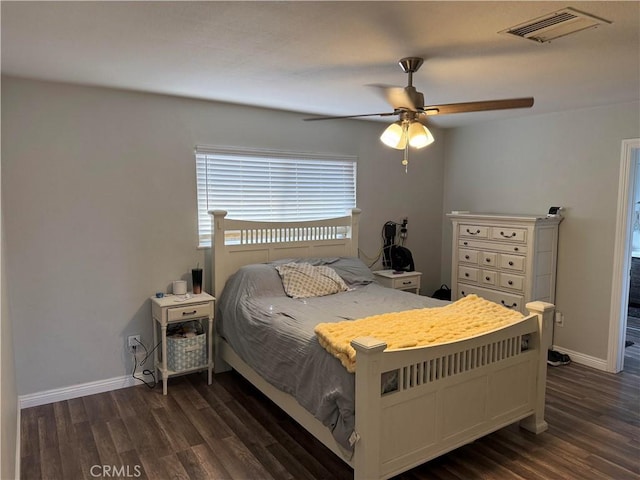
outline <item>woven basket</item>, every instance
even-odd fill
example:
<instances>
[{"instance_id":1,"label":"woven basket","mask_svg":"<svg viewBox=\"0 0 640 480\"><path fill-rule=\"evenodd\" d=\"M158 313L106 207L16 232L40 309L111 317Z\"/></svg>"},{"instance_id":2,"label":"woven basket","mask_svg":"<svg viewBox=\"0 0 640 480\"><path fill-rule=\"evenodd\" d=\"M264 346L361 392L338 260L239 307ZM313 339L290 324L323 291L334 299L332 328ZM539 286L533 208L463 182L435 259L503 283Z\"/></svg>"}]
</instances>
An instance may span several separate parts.
<instances>
[{"instance_id":1,"label":"woven basket","mask_svg":"<svg viewBox=\"0 0 640 480\"><path fill-rule=\"evenodd\" d=\"M205 365L206 363L206 338L204 333L190 338L171 337L167 337L167 366L169 370L178 371L189 369Z\"/></svg>"}]
</instances>

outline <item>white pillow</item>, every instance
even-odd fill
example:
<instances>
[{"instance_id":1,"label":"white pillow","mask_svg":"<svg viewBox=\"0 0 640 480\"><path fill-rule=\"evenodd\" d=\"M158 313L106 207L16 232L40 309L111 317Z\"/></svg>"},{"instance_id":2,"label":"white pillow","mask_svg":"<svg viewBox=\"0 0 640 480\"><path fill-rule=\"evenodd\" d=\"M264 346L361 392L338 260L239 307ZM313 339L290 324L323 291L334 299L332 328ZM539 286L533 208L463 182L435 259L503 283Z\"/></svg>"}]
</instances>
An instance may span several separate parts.
<instances>
[{"instance_id":1,"label":"white pillow","mask_svg":"<svg viewBox=\"0 0 640 480\"><path fill-rule=\"evenodd\" d=\"M295 298L304 298L328 295L348 290L348 287L342 279L332 268L325 266L313 266L307 263L288 263L283 265L279 265L275 267L282 279L284 289L288 296Z\"/></svg>"}]
</instances>

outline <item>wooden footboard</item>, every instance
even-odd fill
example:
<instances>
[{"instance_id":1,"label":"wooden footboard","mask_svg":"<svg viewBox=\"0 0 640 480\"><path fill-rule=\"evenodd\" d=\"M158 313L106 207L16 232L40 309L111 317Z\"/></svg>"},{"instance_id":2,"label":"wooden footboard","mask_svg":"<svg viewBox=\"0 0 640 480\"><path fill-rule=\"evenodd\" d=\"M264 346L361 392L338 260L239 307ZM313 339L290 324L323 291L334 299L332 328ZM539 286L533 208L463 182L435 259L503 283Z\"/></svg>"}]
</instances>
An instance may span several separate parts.
<instances>
[{"instance_id":1,"label":"wooden footboard","mask_svg":"<svg viewBox=\"0 0 640 480\"><path fill-rule=\"evenodd\" d=\"M547 351L550 346L554 305L542 302L533 302L526 305L532 315L517 324L499 331L458 342L431 347L385 351L386 345L373 338L358 338L351 343L357 351L356 388L356 443L354 456L349 459L325 426L299 405L295 399L270 385L241 360L228 344L221 339L218 348L222 359L244 376L320 441L354 468L354 480L385 479L407 470L519 420L520 426L537 434L548 429L544 417Z\"/></svg>"},{"instance_id":2,"label":"wooden footboard","mask_svg":"<svg viewBox=\"0 0 640 480\"><path fill-rule=\"evenodd\" d=\"M527 307L532 315L512 327L466 340L433 347L385 351L386 344L369 337L356 339L351 343L357 352L356 389L356 431L359 438L353 459L355 480L388 478L519 420L524 428L539 433L546 429L544 418L544 392L546 380L546 353L550 343L550 331L554 305L533 301ZM389 377L397 379L389 386Z\"/></svg>"}]
</instances>

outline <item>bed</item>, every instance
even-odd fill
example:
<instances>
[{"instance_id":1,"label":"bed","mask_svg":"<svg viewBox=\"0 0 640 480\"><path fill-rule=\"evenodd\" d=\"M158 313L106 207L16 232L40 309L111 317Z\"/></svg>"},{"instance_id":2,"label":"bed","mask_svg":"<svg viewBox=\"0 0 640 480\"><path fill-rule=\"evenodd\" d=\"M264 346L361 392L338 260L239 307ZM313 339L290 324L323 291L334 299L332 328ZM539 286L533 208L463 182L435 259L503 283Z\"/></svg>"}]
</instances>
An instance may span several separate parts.
<instances>
[{"instance_id":1,"label":"bed","mask_svg":"<svg viewBox=\"0 0 640 480\"><path fill-rule=\"evenodd\" d=\"M516 422L523 428L537 434L547 430L544 413L547 350L550 345L554 305L542 302L532 302L527 305L530 315L506 327L456 341L424 347L388 349L386 344L373 337L357 337L350 343L357 354L355 373L351 374L353 405L352 425L340 418L337 436L335 420L328 429L327 420L272 378L259 371L259 348L232 346L230 330L219 332L216 327L215 343L216 371L232 368L245 377L325 445L353 468L355 480L389 478L503 427ZM257 265L287 263L293 258L297 261L325 259L325 263L333 263L335 259L357 258L359 210L355 209L348 216L318 221L296 222L258 222L227 219L225 211L212 210L214 233L212 263L215 296L220 299L226 282L235 282L239 272ZM342 293L327 298L302 300L298 308L326 310ZM427 298L395 290L412 309L414 304L432 306ZM385 294L384 287L368 285L343 295ZM235 321L227 309L217 312L216 323L232 325ZM279 293L276 299L265 299L263 307L281 309ZM315 383L319 377L315 372L301 377ZM338 361L325 351L328 364ZM297 316L296 312L279 317ZM235 291L235 285L224 292Z\"/></svg>"}]
</instances>

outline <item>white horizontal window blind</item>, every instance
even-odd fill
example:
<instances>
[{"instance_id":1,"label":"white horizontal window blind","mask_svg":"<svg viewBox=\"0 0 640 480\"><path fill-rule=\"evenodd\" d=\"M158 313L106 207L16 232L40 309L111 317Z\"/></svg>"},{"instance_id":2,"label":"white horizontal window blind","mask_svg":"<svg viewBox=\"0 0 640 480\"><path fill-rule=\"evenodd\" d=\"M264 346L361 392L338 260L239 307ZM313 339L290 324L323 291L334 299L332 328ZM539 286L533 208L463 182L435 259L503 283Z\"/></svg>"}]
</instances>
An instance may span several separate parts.
<instances>
[{"instance_id":1,"label":"white horizontal window blind","mask_svg":"<svg viewBox=\"0 0 640 480\"><path fill-rule=\"evenodd\" d=\"M356 156L333 156L320 154L196 146L196 158L199 246L210 246L212 229L208 210L227 210L229 218L248 220L277 221L306 220L344 216L356 205Z\"/></svg>"}]
</instances>

